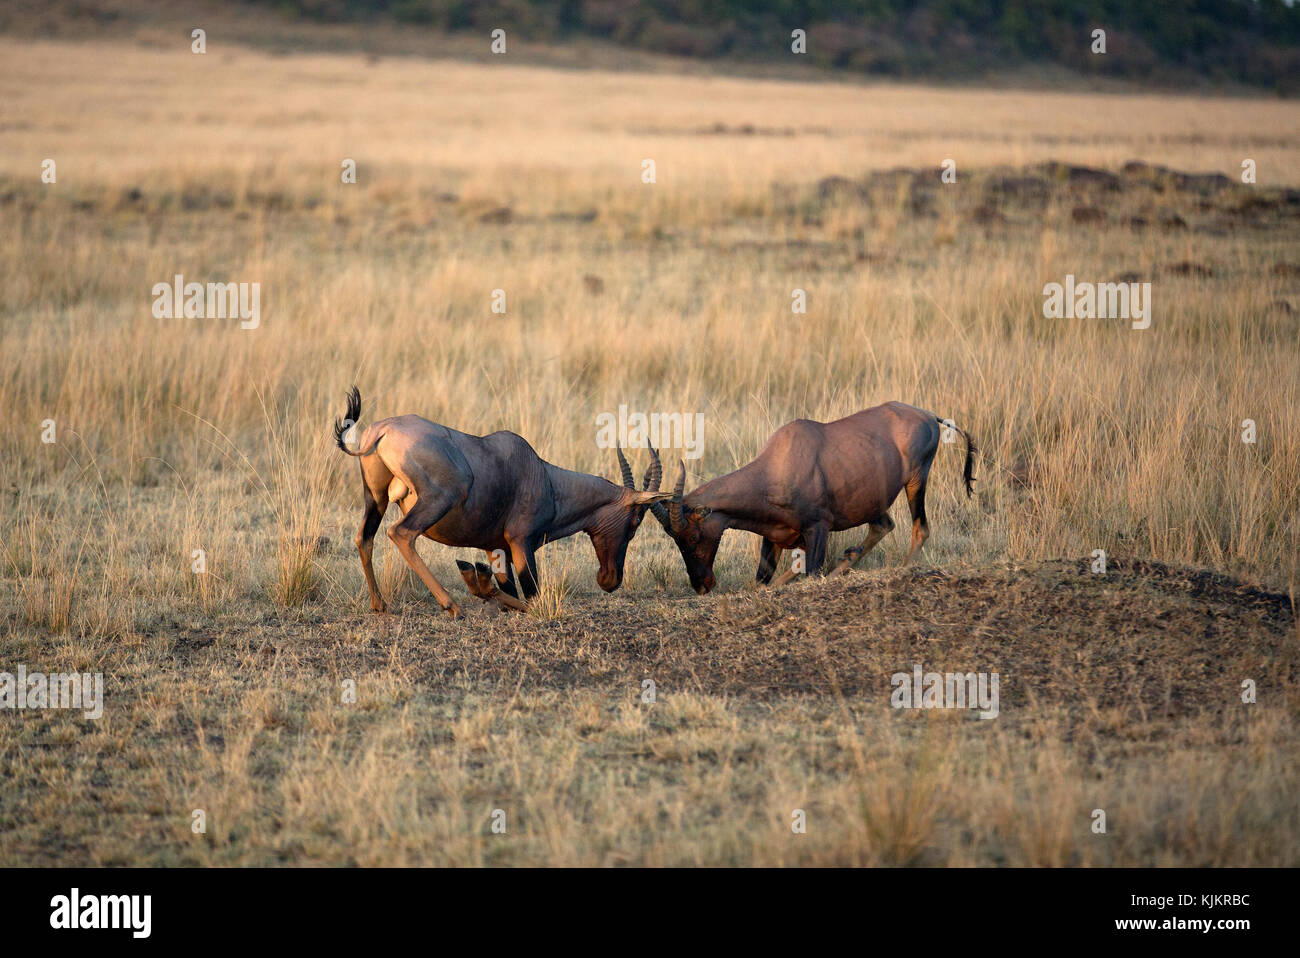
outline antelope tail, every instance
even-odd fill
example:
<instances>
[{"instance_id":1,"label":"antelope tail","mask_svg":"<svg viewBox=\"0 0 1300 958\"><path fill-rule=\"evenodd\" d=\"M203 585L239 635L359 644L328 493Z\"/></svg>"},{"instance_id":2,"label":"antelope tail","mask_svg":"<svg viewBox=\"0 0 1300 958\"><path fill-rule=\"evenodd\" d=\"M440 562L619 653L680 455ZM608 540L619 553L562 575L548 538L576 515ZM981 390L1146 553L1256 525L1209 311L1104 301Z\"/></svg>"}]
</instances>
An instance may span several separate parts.
<instances>
[{"instance_id":1,"label":"antelope tail","mask_svg":"<svg viewBox=\"0 0 1300 958\"><path fill-rule=\"evenodd\" d=\"M974 458L978 451L970 435L966 432L953 424L951 420L935 417L941 426L952 428L962 436L965 441L966 453L963 474L963 478L968 498L973 494L973 484L975 480L973 473Z\"/></svg>"},{"instance_id":2,"label":"antelope tail","mask_svg":"<svg viewBox=\"0 0 1300 958\"><path fill-rule=\"evenodd\" d=\"M344 433L355 425L359 419L361 411L361 399L358 388L354 385L347 395L347 406L345 416L341 419L336 419L334 425L334 436L337 447L348 455L355 457L361 457L371 454L375 449L379 440L377 438L368 449L354 452L348 449L343 440Z\"/></svg>"}]
</instances>

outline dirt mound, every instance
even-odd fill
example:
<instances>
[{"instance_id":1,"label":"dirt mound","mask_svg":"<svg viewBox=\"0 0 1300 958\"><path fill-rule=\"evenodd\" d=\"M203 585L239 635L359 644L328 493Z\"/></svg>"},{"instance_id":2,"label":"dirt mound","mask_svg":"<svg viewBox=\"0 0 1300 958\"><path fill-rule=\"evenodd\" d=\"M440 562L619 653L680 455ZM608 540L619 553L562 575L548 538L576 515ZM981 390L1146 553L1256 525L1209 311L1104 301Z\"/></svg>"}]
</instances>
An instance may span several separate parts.
<instances>
[{"instance_id":1,"label":"dirt mound","mask_svg":"<svg viewBox=\"0 0 1300 958\"><path fill-rule=\"evenodd\" d=\"M854 573L851 577L719 595L573 599L573 612L549 622L520 616L493 617L480 607L464 622L447 622L422 602L390 617L364 617L359 630L372 638L361 646L344 638L358 633L358 621L332 623L283 638L296 656L359 656L379 668L395 638L411 651L422 683L435 686L466 681L500 688L601 688L622 694L649 677L660 687L756 700L777 696L887 697L891 675L919 664L929 672L999 672L1004 715L1020 707L1090 713L1110 708L1166 717L1241 707L1241 681L1252 678L1262 701L1293 695L1300 665L1292 600L1211 571L1112 558L1106 575L1091 574L1087 560L1064 560L957 570L893 569ZM221 642L213 649L181 640L176 656L220 654Z\"/></svg>"},{"instance_id":2,"label":"dirt mound","mask_svg":"<svg viewBox=\"0 0 1300 958\"><path fill-rule=\"evenodd\" d=\"M1137 161L1127 162L1120 172L1051 161L1019 169L999 168L959 172L956 184L943 184L940 169L895 169L870 173L856 180L837 175L819 180L809 201L815 208L849 205L902 209L917 219L940 217L940 196L949 200L960 217L983 226L1040 228L1044 211L1058 207L1073 225L1088 228L1139 227L1153 221L1168 229L1191 229L1218 235L1238 229L1268 230L1293 229L1295 217L1300 214L1300 191L1241 183L1221 173L1186 172Z\"/></svg>"}]
</instances>

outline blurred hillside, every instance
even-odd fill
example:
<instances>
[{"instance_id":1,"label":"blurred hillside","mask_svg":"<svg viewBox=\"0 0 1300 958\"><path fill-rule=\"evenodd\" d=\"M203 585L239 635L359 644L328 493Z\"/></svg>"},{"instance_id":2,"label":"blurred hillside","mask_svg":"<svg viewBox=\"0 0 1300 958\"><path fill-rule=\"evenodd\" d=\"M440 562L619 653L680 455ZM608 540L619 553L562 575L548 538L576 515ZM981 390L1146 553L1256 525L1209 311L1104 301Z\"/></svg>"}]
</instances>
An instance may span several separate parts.
<instances>
[{"instance_id":1,"label":"blurred hillside","mask_svg":"<svg viewBox=\"0 0 1300 958\"><path fill-rule=\"evenodd\" d=\"M512 61L551 66L665 72L759 74L769 78L899 79L1027 87L1130 86L1212 92L1273 92L1289 96L1300 93L1300 6L1281 0L770 0L227 0L5 0L0 5L0 34L81 39L127 37L165 46L200 24L222 40L281 53L304 50L478 60L489 58L488 33L506 29ZM791 54L791 32L806 31L806 54ZM1106 30L1106 55L1092 53L1092 30Z\"/></svg>"},{"instance_id":2,"label":"blurred hillside","mask_svg":"<svg viewBox=\"0 0 1300 958\"><path fill-rule=\"evenodd\" d=\"M790 56L791 30L807 30L807 58L819 66L882 76L963 78L1047 64L1073 72L1168 84L1196 81L1250 84L1293 94L1300 85L1300 8L1273 0L838 0L264 0L270 5L295 15L333 22L385 17L431 29L487 31L500 26L533 42L589 36L634 48L689 57L768 61ZM1091 31L1106 29L1107 53L1102 57L1091 52Z\"/></svg>"}]
</instances>

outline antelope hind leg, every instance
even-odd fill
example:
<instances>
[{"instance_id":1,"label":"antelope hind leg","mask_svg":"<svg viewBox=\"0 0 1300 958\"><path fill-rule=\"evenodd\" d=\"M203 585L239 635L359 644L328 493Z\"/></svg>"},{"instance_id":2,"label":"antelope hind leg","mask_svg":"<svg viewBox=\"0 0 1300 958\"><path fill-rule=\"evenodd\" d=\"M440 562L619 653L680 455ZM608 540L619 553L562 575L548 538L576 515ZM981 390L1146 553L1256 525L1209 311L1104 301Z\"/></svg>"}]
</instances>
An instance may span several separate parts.
<instances>
[{"instance_id":1,"label":"antelope hind leg","mask_svg":"<svg viewBox=\"0 0 1300 958\"><path fill-rule=\"evenodd\" d=\"M443 516L452 505L449 500L438 501L417 497L414 505L403 520L390 528L388 533L390 538L410 567L414 570L442 608L453 619L461 617L461 610L434 576L415 548L415 542Z\"/></svg>"},{"instance_id":2,"label":"antelope hind leg","mask_svg":"<svg viewBox=\"0 0 1300 958\"><path fill-rule=\"evenodd\" d=\"M370 594L370 606L373 613L387 613L387 605L382 596L374 573L372 560L373 552L373 541L389 502L381 489L379 501L373 496L368 485L363 482L365 513L362 526L357 535L355 542L363 567L363 571Z\"/></svg>"}]
</instances>

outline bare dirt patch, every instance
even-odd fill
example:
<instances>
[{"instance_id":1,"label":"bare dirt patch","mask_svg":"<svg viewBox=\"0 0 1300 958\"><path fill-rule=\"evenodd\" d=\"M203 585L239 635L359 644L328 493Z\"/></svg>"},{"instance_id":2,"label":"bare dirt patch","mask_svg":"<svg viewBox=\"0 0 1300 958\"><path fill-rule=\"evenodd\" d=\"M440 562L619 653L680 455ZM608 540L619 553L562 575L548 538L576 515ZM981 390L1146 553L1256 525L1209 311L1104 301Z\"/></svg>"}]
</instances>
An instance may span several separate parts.
<instances>
[{"instance_id":1,"label":"bare dirt patch","mask_svg":"<svg viewBox=\"0 0 1300 958\"><path fill-rule=\"evenodd\" d=\"M1086 560L1063 560L990 569L888 569L775 590L629 601L585 599L555 621L489 614L483 606L465 623L446 622L422 601L408 601L402 614L299 626L268 636L267 654L291 649L305 669L383 663L386 647L400 633L420 682L431 689L465 680L487 688L615 691L638 685L643 676L673 688L746 699L788 695L864 697L889 694L889 676L918 662L938 671L1001 671L1004 708L1058 706L1068 709L1116 707L1177 717L1238 707L1241 678L1254 677L1271 694L1290 687L1298 677L1294 611L1289 598L1213 572L1136 560L1112 560L1105 575L1091 574ZM250 645L234 635L224 640L202 633L177 636L172 655L179 668L201 668L246 653Z\"/></svg>"}]
</instances>

